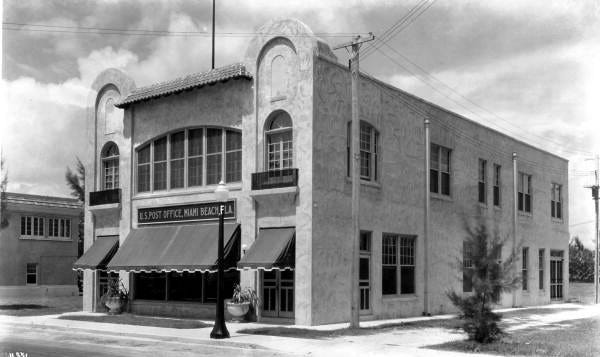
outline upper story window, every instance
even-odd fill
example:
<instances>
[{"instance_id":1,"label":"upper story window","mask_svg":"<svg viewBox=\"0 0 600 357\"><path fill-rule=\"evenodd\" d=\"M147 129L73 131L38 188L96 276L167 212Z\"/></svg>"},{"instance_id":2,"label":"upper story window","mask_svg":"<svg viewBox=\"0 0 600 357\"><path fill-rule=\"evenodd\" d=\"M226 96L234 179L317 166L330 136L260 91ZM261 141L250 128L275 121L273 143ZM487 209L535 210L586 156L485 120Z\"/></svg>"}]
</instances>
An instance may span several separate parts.
<instances>
[{"instance_id":1,"label":"upper story window","mask_svg":"<svg viewBox=\"0 0 600 357\"><path fill-rule=\"evenodd\" d=\"M531 175L526 174L519 171L518 176L518 210L521 211L531 213L532 209L532 196L531 183L532 179Z\"/></svg>"},{"instance_id":2,"label":"upper story window","mask_svg":"<svg viewBox=\"0 0 600 357\"><path fill-rule=\"evenodd\" d=\"M551 218L562 219L563 215L562 214L562 185L557 184L552 182L551 191Z\"/></svg>"},{"instance_id":3,"label":"upper story window","mask_svg":"<svg viewBox=\"0 0 600 357\"><path fill-rule=\"evenodd\" d=\"M117 145L112 142L108 142L105 146L102 152L101 158L102 164L102 185L105 190L119 188L119 151Z\"/></svg>"},{"instance_id":4,"label":"upper story window","mask_svg":"<svg viewBox=\"0 0 600 357\"><path fill-rule=\"evenodd\" d=\"M67 239L71 238L71 220L64 218L48 218L48 236L56 238L67 238Z\"/></svg>"},{"instance_id":5,"label":"upper story window","mask_svg":"<svg viewBox=\"0 0 600 357\"><path fill-rule=\"evenodd\" d=\"M487 161L479 158L478 165L478 200L480 203L487 204Z\"/></svg>"},{"instance_id":6,"label":"upper story window","mask_svg":"<svg viewBox=\"0 0 600 357\"><path fill-rule=\"evenodd\" d=\"M442 195L450 196L450 162L451 150L445 147L431 143L430 168L430 192L434 193L438 193Z\"/></svg>"},{"instance_id":7,"label":"upper story window","mask_svg":"<svg viewBox=\"0 0 600 357\"><path fill-rule=\"evenodd\" d=\"M39 237L44 238L44 230L45 220L43 217L29 216L21 216L21 236L35 237Z\"/></svg>"},{"instance_id":8,"label":"upper story window","mask_svg":"<svg viewBox=\"0 0 600 357\"><path fill-rule=\"evenodd\" d=\"M497 164L494 164L493 190L493 204L498 207L502 204L500 199L501 195L501 183L500 179L501 175L501 166Z\"/></svg>"},{"instance_id":9,"label":"upper story window","mask_svg":"<svg viewBox=\"0 0 600 357\"><path fill-rule=\"evenodd\" d=\"M265 133L266 137L268 170L279 170L293 167L293 136L292 121L289 115L285 111L280 111L274 115L274 116L268 123L267 129Z\"/></svg>"},{"instance_id":10,"label":"upper story window","mask_svg":"<svg viewBox=\"0 0 600 357\"><path fill-rule=\"evenodd\" d=\"M22 239L34 239L65 240L71 240L71 219L67 218L49 217L51 218L36 216L21 216L21 225L20 230Z\"/></svg>"},{"instance_id":11,"label":"upper story window","mask_svg":"<svg viewBox=\"0 0 600 357\"><path fill-rule=\"evenodd\" d=\"M159 138L137 149L137 192L146 192L218 184L221 179L227 182L241 182L241 132L228 129L207 127L182 130Z\"/></svg>"},{"instance_id":12,"label":"upper story window","mask_svg":"<svg viewBox=\"0 0 600 357\"><path fill-rule=\"evenodd\" d=\"M360 179L368 181L378 181L378 158L380 149L379 148L379 133L373 126L365 122L360 122L359 142L360 160ZM349 122L347 132L347 160L348 176L351 176L351 169L352 165L351 154L351 145L352 139L351 124Z\"/></svg>"}]
</instances>

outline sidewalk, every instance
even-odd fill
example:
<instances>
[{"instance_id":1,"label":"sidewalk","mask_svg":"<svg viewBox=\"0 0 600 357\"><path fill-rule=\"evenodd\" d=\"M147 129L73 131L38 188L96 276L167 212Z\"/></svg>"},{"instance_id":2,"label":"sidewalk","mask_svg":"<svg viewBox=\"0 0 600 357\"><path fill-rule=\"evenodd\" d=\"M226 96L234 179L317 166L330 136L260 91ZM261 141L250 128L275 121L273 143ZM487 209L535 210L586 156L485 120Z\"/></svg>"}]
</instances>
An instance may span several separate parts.
<instances>
[{"instance_id":1,"label":"sidewalk","mask_svg":"<svg viewBox=\"0 0 600 357\"><path fill-rule=\"evenodd\" d=\"M318 338L287 337L250 334L239 332L247 329L272 328L277 325L256 323L226 323L232 338L224 340L210 340L212 326L192 329L180 329L93 322L59 319L58 316L77 315L97 316L102 314L74 312L57 315L35 316L0 316L0 337L10 333L11 326L33 326L68 330L75 333L100 334L185 342L192 341L196 343L235 347L243 349L265 349L300 355L321 356L351 356L360 355L377 356L390 355L423 356L466 356L471 354L435 350L422 347L463 339L465 335L459 331L433 327L419 328L385 329L372 331L374 333ZM500 311L511 316L504 319L510 331L562 321L600 316L600 306L585 306L574 304L558 304L526 309L505 309ZM444 315L429 317L418 317L388 320L366 321L361 323L361 327L375 327L412 322L451 319L455 315ZM329 331L347 328L348 323L318 326L283 326L287 328L295 328L316 331ZM213 321L202 321L211 326Z\"/></svg>"}]
</instances>

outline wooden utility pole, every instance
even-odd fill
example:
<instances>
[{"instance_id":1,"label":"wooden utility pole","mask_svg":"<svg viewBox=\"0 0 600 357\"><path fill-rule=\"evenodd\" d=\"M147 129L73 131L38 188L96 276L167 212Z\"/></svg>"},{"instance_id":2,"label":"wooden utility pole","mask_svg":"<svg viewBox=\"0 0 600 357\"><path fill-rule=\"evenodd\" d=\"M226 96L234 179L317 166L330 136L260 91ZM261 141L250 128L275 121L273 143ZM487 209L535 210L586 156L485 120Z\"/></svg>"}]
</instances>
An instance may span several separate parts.
<instances>
[{"instance_id":1,"label":"wooden utility pole","mask_svg":"<svg viewBox=\"0 0 600 357\"><path fill-rule=\"evenodd\" d=\"M350 284L351 290L351 315L350 328L359 328L359 308L360 304L359 283L359 251L360 229L359 219L360 173L360 164L359 141L360 129L358 93L359 89L359 51L362 43L368 42L374 40L374 36L371 32L368 37L364 38L360 36L355 37L352 41L339 45L333 49L347 48L350 47L351 51L350 68L352 81L352 102L351 143L351 161L352 195L352 251L351 272L351 280Z\"/></svg>"},{"instance_id":2,"label":"wooden utility pole","mask_svg":"<svg viewBox=\"0 0 600 357\"><path fill-rule=\"evenodd\" d=\"M600 241L599 218L599 202L598 204L600 185L599 187L600 164L600 156L596 155L595 184L592 186L587 186L587 188L591 188L593 200L595 201L595 229L594 236L596 244L594 258L594 277L595 299L595 304L599 304L599 277L600 279L599 271L600 247L599 245Z\"/></svg>"},{"instance_id":3,"label":"wooden utility pole","mask_svg":"<svg viewBox=\"0 0 600 357\"><path fill-rule=\"evenodd\" d=\"M512 239L512 253L514 261L512 270L515 277L518 273L518 269L517 262L519 262L518 256L518 252L516 251L517 245L517 231L518 209L518 183L519 175L518 177L517 157L517 153L513 152L512 156L513 166L513 196ZM517 289L513 289L512 294L512 307L517 307Z\"/></svg>"},{"instance_id":4,"label":"wooden utility pole","mask_svg":"<svg viewBox=\"0 0 600 357\"><path fill-rule=\"evenodd\" d=\"M212 64L211 69L215 69L215 0L213 0L212 5Z\"/></svg>"}]
</instances>

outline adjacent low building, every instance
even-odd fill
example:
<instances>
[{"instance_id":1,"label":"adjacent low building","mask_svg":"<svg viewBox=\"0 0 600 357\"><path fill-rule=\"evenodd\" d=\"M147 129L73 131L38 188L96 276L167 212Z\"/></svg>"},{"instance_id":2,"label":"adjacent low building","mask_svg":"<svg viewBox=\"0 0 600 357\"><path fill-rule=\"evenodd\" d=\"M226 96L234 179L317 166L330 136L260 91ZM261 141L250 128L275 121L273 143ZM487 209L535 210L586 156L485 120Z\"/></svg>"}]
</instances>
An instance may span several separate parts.
<instances>
[{"instance_id":1,"label":"adjacent low building","mask_svg":"<svg viewBox=\"0 0 600 357\"><path fill-rule=\"evenodd\" d=\"M21 298L45 296L69 296L78 294L76 275L71 267L78 257L78 227L83 207L76 199L3 192L1 199L2 227L0 231L0 295L5 298Z\"/></svg>"},{"instance_id":2,"label":"adjacent low building","mask_svg":"<svg viewBox=\"0 0 600 357\"><path fill-rule=\"evenodd\" d=\"M351 264L359 266L360 310L363 320L442 313L454 310L445 294L449 288L469 294L470 284L455 263L460 258L468 269L469 249L463 249L464 222L482 218L508 239L502 255L519 246L519 272L525 278L521 290L499 297L499 306L544 304L567 297L568 267L568 161L484 126L364 74L360 80L360 261L352 262L352 240L350 158L351 79L347 65L340 64L328 45L297 20L272 21L257 31L258 35L249 41L244 62L141 88L128 75L112 68L101 73L92 86L86 164L85 248L87 252L76 267L84 270L84 310L94 311L106 283L107 271L116 272L131 292L130 310L140 313L183 316L214 316L217 212L214 190L222 179L232 194L226 210L227 295L236 281L256 289L260 297L257 318L309 325L350 321Z\"/></svg>"}]
</instances>

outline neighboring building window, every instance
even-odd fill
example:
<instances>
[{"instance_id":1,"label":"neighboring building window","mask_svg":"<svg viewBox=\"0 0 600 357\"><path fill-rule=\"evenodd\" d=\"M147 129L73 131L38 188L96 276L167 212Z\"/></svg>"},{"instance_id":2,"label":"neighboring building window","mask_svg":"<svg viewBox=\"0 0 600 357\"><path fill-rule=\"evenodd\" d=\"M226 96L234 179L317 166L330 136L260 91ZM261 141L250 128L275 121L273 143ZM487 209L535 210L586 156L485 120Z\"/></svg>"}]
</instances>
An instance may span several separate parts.
<instances>
[{"instance_id":1,"label":"neighboring building window","mask_svg":"<svg viewBox=\"0 0 600 357\"><path fill-rule=\"evenodd\" d=\"M382 241L382 295L406 294L413 294L415 291L415 238L408 236L402 236L391 234L384 234Z\"/></svg>"},{"instance_id":2,"label":"neighboring building window","mask_svg":"<svg viewBox=\"0 0 600 357\"><path fill-rule=\"evenodd\" d=\"M450 195L450 160L451 150L442 146L431 144L430 163L430 192L437 193L448 196Z\"/></svg>"},{"instance_id":3,"label":"neighboring building window","mask_svg":"<svg viewBox=\"0 0 600 357\"><path fill-rule=\"evenodd\" d=\"M543 249L539 249L538 256L538 264L539 274L538 278L539 282L539 289L542 290L544 289L544 277L545 257L545 250Z\"/></svg>"},{"instance_id":4,"label":"neighboring building window","mask_svg":"<svg viewBox=\"0 0 600 357\"><path fill-rule=\"evenodd\" d=\"M290 117L286 112L280 111L271 119L269 124L265 133L266 137L267 153L268 170L279 170L293 167L293 136L292 121Z\"/></svg>"},{"instance_id":5,"label":"neighboring building window","mask_svg":"<svg viewBox=\"0 0 600 357\"><path fill-rule=\"evenodd\" d=\"M378 181L378 158L380 149L379 148L379 133L373 126L365 122L360 122L359 142L360 162L360 179L368 181ZM352 135L351 130L351 123L348 123L347 136L347 160L348 176L351 176L352 161L350 156L351 150Z\"/></svg>"},{"instance_id":6,"label":"neighboring building window","mask_svg":"<svg viewBox=\"0 0 600 357\"><path fill-rule=\"evenodd\" d=\"M493 191L493 202L494 206L500 207L501 203L501 183L500 179L501 175L501 166L494 163Z\"/></svg>"},{"instance_id":7,"label":"neighboring building window","mask_svg":"<svg viewBox=\"0 0 600 357\"><path fill-rule=\"evenodd\" d=\"M479 159L478 166L478 199L480 203L487 204L487 182L486 178L487 174L487 161L485 160Z\"/></svg>"},{"instance_id":8,"label":"neighboring building window","mask_svg":"<svg viewBox=\"0 0 600 357\"><path fill-rule=\"evenodd\" d=\"M528 291L528 247L523 247L522 250L522 289L526 291L527 289Z\"/></svg>"},{"instance_id":9,"label":"neighboring building window","mask_svg":"<svg viewBox=\"0 0 600 357\"><path fill-rule=\"evenodd\" d=\"M71 238L71 220L64 218L48 218L48 237L63 238Z\"/></svg>"},{"instance_id":10,"label":"neighboring building window","mask_svg":"<svg viewBox=\"0 0 600 357\"><path fill-rule=\"evenodd\" d=\"M27 263L26 268L26 284L31 285L36 285L37 283L37 278L38 264L34 263Z\"/></svg>"},{"instance_id":11,"label":"neighboring building window","mask_svg":"<svg viewBox=\"0 0 600 357\"><path fill-rule=\"evenodd\" d=\"M551 189L551 218L562 219L563 215L562 214L562 185L557 184L553 183Z\"/></svg>"},{"instance_id":12,"label":"neighboring building window","mask_svg":"<svg viewBox=\"0 0 600 357\"><path fill-rule=\"evenodd\" d=\"M518 177L519 178L518 183L518 210L521 211L531 213L532 203L532 196L531 183L532 179L531 175L519 172Z\"/></svg>"},{"instance_id":13,"label":"neighboring building window","mask_svg":"<svg viewBox=\"0 0 600 357\"><path fill-rule=\"evenodd\" d=\"M241 132L237 131L218 128L198 128L179 131L157 139L137 150L137 192L145 192L217 184L222 179L226 182L241 182Z\"/></svg>"},{"instance_id":14,"label":"neighboring building window","mask_svg":"<svg viewBox=\"0 0 600 357\"><path fill-rule=\"evenodd\" d=\"M21 216L21 236L40 237L44 237L44 229L45 221L43 217L29 216Z\"/></svg>"},{"instance_id":15,"label":"neighboring building window","mask_svg":"<svg viewBox=\"0 0 600 357\"><path fill-rule=\"evenodd\" d=\"M102 159L101 157L103 172L103 189L107 190L111 189L115 189L119 187L119 151L117 146L115 143L109 142L105 147L102 153Z\"/></svg>"},{"instance_id":16,"label":"neighboring building window","mask_svg":"<svg viewBox=\"0 0 600 357\"><path fill-rule=\"evenodd\" d=\"M472 245L467 242L463 242L463 292L472 292L472 275L473 277Z\"/></svg>"}]
</instances>

